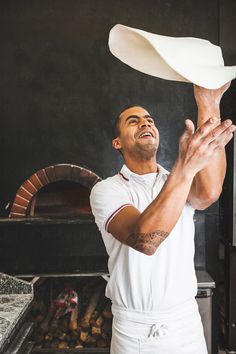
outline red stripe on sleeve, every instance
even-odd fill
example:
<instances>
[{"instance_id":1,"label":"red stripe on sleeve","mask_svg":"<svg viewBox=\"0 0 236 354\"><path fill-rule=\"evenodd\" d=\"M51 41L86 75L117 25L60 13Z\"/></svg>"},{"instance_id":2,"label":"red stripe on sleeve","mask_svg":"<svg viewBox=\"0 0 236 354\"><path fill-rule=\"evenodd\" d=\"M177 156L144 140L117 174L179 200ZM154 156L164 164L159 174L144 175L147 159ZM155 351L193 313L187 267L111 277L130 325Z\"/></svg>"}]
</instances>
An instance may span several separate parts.
<instances>
[{"instance_id":1,"label":"red stripe on sleeve","mask_svg":"<svg viewBox=\"0 0 236 354\"><path fill-rule=\"evenodd\" d=\"M127 206L131 205L133 204L127 204L129 203L125 204L120 207L111 214L111 215L107 220L105 224L105 229L107 232L107 230L109 223L118 212L122 209Z\"/></svg>"}]
</instances>

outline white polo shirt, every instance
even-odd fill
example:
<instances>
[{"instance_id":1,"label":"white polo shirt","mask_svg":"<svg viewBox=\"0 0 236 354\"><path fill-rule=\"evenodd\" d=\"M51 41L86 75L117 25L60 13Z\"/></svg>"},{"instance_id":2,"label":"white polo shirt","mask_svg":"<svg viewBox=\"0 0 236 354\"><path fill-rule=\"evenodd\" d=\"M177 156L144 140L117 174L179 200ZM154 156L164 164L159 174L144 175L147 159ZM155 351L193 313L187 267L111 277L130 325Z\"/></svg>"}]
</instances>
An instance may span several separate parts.
<instances>
[{"instance_id":1,"label":"white polo shirt","mask_svg":"<svg viewBox=\"0 0 236 354\"><path fill-rule=\"evenodd\" d=\"M148 256L122 243L112 236L107 230L109 223L119 210L128 205L132 205L142 212L160 192L169 174L164 168L158 165L159 173L153 173L142 175L138 175L132 172L124 165L119 174L101 181L96 184L91 191L90 200L92 211L101 234L109 257L108 266L110 277L106 289L106 296L110 298L115 307L139 311L167 311L195 297L197 292L197 283L194 266L194 224L193 219L194 209L187 203L178 221L168 237L163 242L152 256Z\"/></svg>"}]
</instances>

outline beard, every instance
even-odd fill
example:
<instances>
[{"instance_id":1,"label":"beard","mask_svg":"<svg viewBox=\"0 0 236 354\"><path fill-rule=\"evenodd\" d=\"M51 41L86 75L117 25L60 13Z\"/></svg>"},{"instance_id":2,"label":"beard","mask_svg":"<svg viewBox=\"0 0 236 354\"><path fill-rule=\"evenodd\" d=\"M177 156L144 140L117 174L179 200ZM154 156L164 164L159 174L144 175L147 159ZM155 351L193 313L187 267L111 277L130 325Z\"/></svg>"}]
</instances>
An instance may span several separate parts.
<instances>
[{"instance_id":1,"label":"beard","mask_svg":"<svg viewBox=\"0 0 236 354\"><path fill-rule=\"evenodd\" d=\"M148 161L154 158L156 155L158 148L158 146L154 144L136 144L133 148L133 149L129 151L129 155L133 157L132 158L138 161Z\"/></svg>"}]
</instances>

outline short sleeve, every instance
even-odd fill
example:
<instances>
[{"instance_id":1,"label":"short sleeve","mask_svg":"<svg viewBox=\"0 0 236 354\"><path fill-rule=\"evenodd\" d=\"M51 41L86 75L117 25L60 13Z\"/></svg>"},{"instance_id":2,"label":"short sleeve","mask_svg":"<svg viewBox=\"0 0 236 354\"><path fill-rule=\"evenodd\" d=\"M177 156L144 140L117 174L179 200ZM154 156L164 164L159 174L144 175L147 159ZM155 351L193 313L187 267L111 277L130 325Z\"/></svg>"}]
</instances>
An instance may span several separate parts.
<instances>
[{"instance_id":1,"label":"short sleeve","mask_svg":"<svg viewBox=\"0 0 236 354\"><path fill-rule=\"evenodd\" d=\"M105 181L98 182L93 188L90 195L90 203L93 215L94 215L96 223L99 229L102 233L107 230L109 223L118 212L123 208L128 205L132 205L132 204L128 189L117 181L103 180Z\"/></svg>"}]
</instances>

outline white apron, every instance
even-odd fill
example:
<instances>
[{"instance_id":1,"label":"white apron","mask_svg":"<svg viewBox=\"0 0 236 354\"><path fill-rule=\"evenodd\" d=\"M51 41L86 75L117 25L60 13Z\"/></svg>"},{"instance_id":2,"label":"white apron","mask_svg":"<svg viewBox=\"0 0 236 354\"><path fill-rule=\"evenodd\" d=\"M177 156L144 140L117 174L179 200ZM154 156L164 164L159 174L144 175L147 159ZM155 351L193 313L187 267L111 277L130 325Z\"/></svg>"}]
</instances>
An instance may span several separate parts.
<instances>
[{"instance_id":1,"label":"white apron","mask_svg":"<svg viewBox=\"0 0 236 354\"><path fill-rule=\"evenodd\" d=\"M203 330L201 319L196 300L194 299L182 305L177 309L166 312L154 313L140 312L132 310L127 310L122 308L112 307L114 317L113 320L111 348L111 354L207 354L207 350Z\"/></svg>"}]
</instances>

